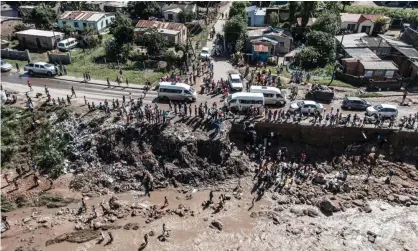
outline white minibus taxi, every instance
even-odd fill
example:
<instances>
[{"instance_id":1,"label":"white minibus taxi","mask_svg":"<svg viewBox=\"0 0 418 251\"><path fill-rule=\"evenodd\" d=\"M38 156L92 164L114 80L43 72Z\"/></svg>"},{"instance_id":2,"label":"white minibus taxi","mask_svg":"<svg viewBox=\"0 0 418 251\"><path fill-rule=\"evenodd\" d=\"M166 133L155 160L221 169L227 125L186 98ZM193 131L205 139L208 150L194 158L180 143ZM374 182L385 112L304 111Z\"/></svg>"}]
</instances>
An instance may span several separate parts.
<instances>
[{"instance_id":1,"label":"white minibus taxi","mask_svg":"<svg viewBox=\"0 0 418 251\"><path fill-rule=\"evenodd\" d=\"M230 94L224 102L224 105L230 107L234 110L238 110L244 108L246 108L252 106L256 108L256 107L260 107L264 105L264 97L262 93L254 93L242 92L238 92L236 93Z\"/></svg>"},{"instance_id":2,"label":"white minibus taxi","mask_svg":"<svg viewBox=\"0 0 418 251\"><path fill-rule=\"evenodd\" d=\"M59 42L58 43L57 48L62 51L68 51L74 48L78 45L77 39L75 38L70 38L63 40Z\"/></svg>"},{"instance_id":3,"label":"white minibus taxi","mask_svg":"<svg viewBox=\"0 0 418 251\"><path fill-rule=\"evenodd\" d=\"M159 85L158 91L158 95L159 99L166 101L171 100L177 100L189 102L193 102L196 101L197 97L197 92L189 85L183 83L169 82L160 82Z\"/></svg>"},{"instance_id":4,"label":"white minibus taxi","mask_svg":"<svg viewBox=\"0 0 418 251\"><path fill-rule=\"evenodd\" d=\"M264 97L265 103L265 104L283 106L286 104L286 99L285 95L282 94L281 90L275 87L263 86L253 86L255 85L251 86L250 91L252 93L262 93Z\"/></svg>"}]
</instances>

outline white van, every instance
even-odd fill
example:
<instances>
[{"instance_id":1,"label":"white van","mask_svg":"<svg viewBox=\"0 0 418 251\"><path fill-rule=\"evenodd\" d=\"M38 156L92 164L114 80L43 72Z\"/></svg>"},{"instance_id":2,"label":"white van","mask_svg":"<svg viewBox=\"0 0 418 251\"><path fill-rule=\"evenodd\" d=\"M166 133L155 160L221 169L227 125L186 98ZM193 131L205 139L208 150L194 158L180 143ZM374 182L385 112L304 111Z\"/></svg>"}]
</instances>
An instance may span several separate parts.
<instances>
[{"instance_id":1,"label":"white van","mask_svg":"<svg viewBox=\"0 0 418 251\"><path fill-rule=\"evenodd\" d=\"M166 101L171 100L179 100L183 101L192 102L196 101L197 97L197 92L192 87L188 85L183 83L169 82L160 82L159 84L158 95L159 99Z\"/></svg>"},{"instance_id":2,"label":"white van","mask_svg":"<svg viewBox=\"0 0 418 251\"><path fill-rule=\"evenodd\" d=\"M64 40L63 40L58 43L57 48L62 51L66 51L70 50L74 48L78 45L77 39L75 38L69 38Z\"/></svg>"},{"instance_id":3,"label":"white van","mask_svg":"<svg viewBox=\"0 0 418 251\"><path fill-rule=\"evenodd\" d=\"M231 91L237 91L241 92L243 89L243 85L242 80L240 74L229 74L228 78L230 86Z\"/></svg>"},{"instance_id":4,"label":"white van","mask_svg":"<svg viewBox=\"0 0 418 251\"><path fill-rule=\"evenodd\" d=\"M238 92L236 93L230 94L224 102L224 106L229 106L232 107L230 108L236 110L240 108L238 107L244 108L252 106L255 107L260 107L264 105L264 97L262 93L254 93L242 92Z\"/></svg>"},{"instance_id":5,"label":"white van","mask_svg":"<svg viewBox=\"0 0 418 251\"><path fill-rule=\"evenodd\" d=\"M274 105L278 105L282 106L286 104L286 99L285 95L282 94L281 90L275 87L263 86L251 86L250 91L252 93L261 93L264 95L265 103L266 104Z\"/></svg>"}]
</instances>

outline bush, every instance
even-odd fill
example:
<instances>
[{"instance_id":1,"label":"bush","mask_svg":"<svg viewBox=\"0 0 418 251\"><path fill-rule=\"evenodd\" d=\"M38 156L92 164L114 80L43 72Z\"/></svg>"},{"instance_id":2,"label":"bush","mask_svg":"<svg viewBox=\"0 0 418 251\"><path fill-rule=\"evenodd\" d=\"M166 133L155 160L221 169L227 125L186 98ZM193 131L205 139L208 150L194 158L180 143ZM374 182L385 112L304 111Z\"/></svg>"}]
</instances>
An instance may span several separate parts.
<instances>
[{"instance_id":1,"label":"bush","mask_svg":"<svg viewBox=\"0 0 418 251\"><path fill-rule=\"evenodd\" d=\"M7 212L9 212L15 209L15 206L8 200L2 195L0 195L1 203L1 211L2 213Z\"/></svg>"},{"instance_id":2,"label":"bush","mask_svg":"<svg viewBox=\"0 0 418 251\"><path fill-rule=\"evenodd\" d=\"M64 207L71 203L75 201L75 199L69 198L65 198L59 195L45 194L44 194L40 196L36 204L36 206L45 206L49 208L55 208Z\"/></svg>"}]
</instances>

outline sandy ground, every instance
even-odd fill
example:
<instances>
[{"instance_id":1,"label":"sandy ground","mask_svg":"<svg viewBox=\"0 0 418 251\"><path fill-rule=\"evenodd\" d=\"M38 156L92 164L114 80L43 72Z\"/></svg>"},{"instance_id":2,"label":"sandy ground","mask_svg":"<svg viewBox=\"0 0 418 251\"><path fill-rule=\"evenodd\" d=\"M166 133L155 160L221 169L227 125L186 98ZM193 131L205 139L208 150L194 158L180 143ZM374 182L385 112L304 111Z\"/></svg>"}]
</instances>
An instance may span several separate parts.
<instances>
[{"instance_id":1,"label":"sandy ground","mask_svg":"<svg viewBox=\"0 0 418 251\"><path fill-rule=\"evenodd\" d=\"M32 208L20 209L8 214L12 229L2 235L2 250L12 250L20 245L41 248L45 251L62 250L137 250L143 241L143 235L152 231L156 234L149 238L149 243L145 250L417 250L415 245L418 241L418 220L417 213L418 207L414 206L410 207L392 206L375 200L370 203L373 212L368 214L353 208L329 217L321 214L315 218L304 216L298 217L290 212L289 208L308 208L313 206L303 205L287 205L282 212L276 212L280 223L276 225L267 215L259 212L266 212L278 211L279 206L272 198L272 194L268 193L264 198L251 207L252 196L250 190L252 183L250 177L241 181L243 188L242 199L238 200L234 197L226 203L225 209L216 214L209 208L203 211L201 203L208 198L210 188L198 190L191 189L186 193L173 190L165 190L153 192L150 198L142 196L142 192L134 192L121 194L117 196L129 204L133 202L141 202L150 206L155 204L161 206L166 195L169 199L170 204L168 208L176 208L182 204L194 211L196 215L182 217L169 215L146 224L144 219L140 217L129 217L115 221L115 225L123 225L129 222L139 224L139 230L111 230L114 236L114 242L107 246L96 244L98 239L79 244L65 242L45 247L45 242L63 233L72 232L76 223L54 216L60 209ZM214 197L216 203L221 193L231 194L233 189L236 185L236 181L231 181L219 187ZM170 234L167 242L161 242L156 238L162 231L162 223L165 223ZM51 218L48 222L54 227L40 227L36 220L46 216ZM224 226L222 231L210 228L210 222L215 219L220 220ZM89 208L94 204L97 208L99 202L110 197L108 196L86 200ZM367 231L372 231L377 235L376 242L372 243L368 241ZM77 209L79 204L70 204L69 209ZM36 212L37 219L30 219L31 212ZM190 201L185 197L189 194L193 195ZM22 223L26 217L28 222Z\"/></svg>"}]
</instances>

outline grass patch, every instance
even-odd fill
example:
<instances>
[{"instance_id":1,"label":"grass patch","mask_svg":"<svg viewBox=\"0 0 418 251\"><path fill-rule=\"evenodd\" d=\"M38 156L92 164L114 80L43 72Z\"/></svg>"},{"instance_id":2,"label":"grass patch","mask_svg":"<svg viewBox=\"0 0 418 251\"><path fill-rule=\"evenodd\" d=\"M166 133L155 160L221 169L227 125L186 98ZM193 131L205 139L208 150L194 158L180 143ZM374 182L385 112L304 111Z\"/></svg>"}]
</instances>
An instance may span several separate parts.
<instances>
[{"instance_id":1,"label":"grass patch","mask_svg":"<svg viewBox=\"0 0 418 251\"><path fill-rule=\"evenodd\" d=\"M7 212L9 212L15 209L15 206L8 200L4 197L5 196L0 195L1 201L1 211L2 213Z\"/></svg>"},{"instance_id":2,"label":"grass patch","mask_svg":"<svg viewBox=\"0 0 418 251\"><path fill-rule=\"evenodd\" d=\"M30 112L23 110L25 109L20 108L5 106L1 106L1 138L0 142L1 148L1 158L2 156L1 166L3 167L7 166L6 164L10 162L13 157L15 153L15 149L17 145L25 134L30 124Z\"/></svg>"},{"instance_id":3,"label":"grass patch","mask_svg":"<svg viewBox=\"0 0 418 251\"><path fill-rule=\"evenodd\" d=\"M375 92L366 92L364 93L359 93L357 96L361 98L368 98L381 97L383 96L379 93Z\"/></svg>"},{"instance_id":4,"label":"grass patch","mask_svg":"<svg viewBox=\"0 0 418 251\"><path fill-rule=\"evenodd\" d=\"M325 85L329 85L331 87L341 87L346 88L359 89L356 87L346 83L339 80L334 79L332 83L330 84L331 79L317 79L319 80L314 80L315 83L317 83Z\"/></svg>"},{"instance_id":5,"label":"grass patch","mask_svg":"<svg viewBox=\"0 0 418 251\"><path fill-rule=\"evenodd\" d=\"M36 206L45 206L49 208L57 208L64 207L71 203L75 202L76 200L72 198L66 198L62 196L58 195L48 194L42 194L37 201Z\"/></svg>"}]
</instances>

